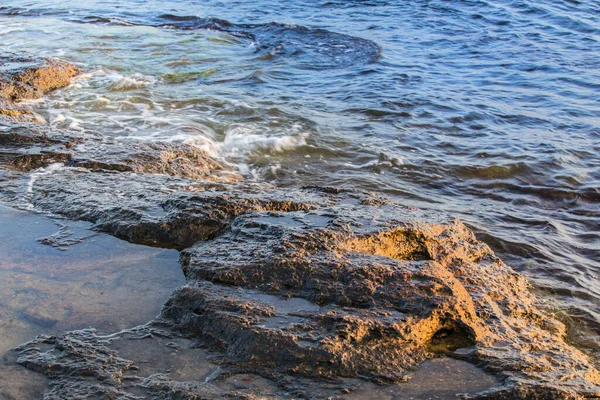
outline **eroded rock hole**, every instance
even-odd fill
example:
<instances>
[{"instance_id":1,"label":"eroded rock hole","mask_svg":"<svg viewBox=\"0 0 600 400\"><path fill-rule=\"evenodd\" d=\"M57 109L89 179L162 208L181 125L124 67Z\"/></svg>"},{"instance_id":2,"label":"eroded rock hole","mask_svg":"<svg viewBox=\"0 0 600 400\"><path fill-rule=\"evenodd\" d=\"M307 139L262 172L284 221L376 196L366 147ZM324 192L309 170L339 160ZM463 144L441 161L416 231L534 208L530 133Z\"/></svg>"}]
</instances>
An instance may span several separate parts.
<instances>
[{"instance_id":1,"label":"eroded rock hole","mask_svg":"<svg viewBox=\"0 0 600 400\"><path fill-rule=\"evenodd\" d=\"M427 350L436 353L447 353L456 351L458 349L471 347L476 344L473 333L469 327L460 324L452 323L453 324L446 325L437 331L430 340L427 346Z\"/></svg>"}]
</instances>

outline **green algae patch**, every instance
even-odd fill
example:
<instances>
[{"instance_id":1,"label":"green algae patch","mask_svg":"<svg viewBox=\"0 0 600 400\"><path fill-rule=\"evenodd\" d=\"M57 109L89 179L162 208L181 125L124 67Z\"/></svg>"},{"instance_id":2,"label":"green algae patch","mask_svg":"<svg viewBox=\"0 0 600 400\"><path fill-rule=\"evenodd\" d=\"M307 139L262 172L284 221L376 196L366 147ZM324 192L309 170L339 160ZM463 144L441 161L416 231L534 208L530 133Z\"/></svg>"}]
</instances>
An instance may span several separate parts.
<instances>
[{"instance_id":1,"label":"green algae patch","mask_svg":"<svg viewBox=\"0 0 600 400\"><path fill-rule=\"evenodd\" d=\"M218 71L215 68L204 71L196 71L180 73L175 73L163 75L162 77L165 82L171 84L176 84L198 79L206 78Z\"/></svg>"}]
</instances>

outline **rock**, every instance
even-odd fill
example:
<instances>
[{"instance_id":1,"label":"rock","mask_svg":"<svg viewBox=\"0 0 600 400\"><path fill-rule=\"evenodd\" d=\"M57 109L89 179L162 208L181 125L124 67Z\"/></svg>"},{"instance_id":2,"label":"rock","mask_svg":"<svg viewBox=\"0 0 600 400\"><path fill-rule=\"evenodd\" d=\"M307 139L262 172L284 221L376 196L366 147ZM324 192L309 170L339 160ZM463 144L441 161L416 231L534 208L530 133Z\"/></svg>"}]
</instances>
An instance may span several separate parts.
<instances>
[{"instance_id":1,"label":"rock","mask_svg":"<svg viewBox=\"0 0 600 400\"><path fill-rule=\"evenodd\" d=\"M600 375L585 355L565 341L563 325L539 309L525 279L503 263L461 223L382 201L371 201L361 193L335 192L313 188L284 191L240 182L216 184L146 174L79 171L67 168L38 178L31 201L39 209L94 222L98 228L130 241L184 249L180 259L188 283L175 292L164 307L159 318L149 326L186 337L222 355L221 365L225 370L259 374L282 384L290 379L305 379L294 391L308 397L310 382L368 380L380 383L403 381L407 374L427 359L441 353L473 363L498 376L503 384L473 397L486 398L518 398L523 395L553 399L591 397L600 394ZM26 366L56 371L74 355L53 352L41 354L33 351L24 353L22 361ZM161 378L145 387L211 397L200 382L181 382ZM53 373L58 387L74 389L73 374ZM85 388L98 384L98 380L90 380ZM56 361L54 353L69 358Z\"/></svg>"},{"instance_id":2,"label":"rock","mask_svg":"<svg viewBox=\"0 0 600 400\"><path fill-rule=\"evenodd\" d=\"M79 68L72 64L65 61L19 55L3 54L0 58L0 120L15 122L27 122L39 124L45 124L45 119L35 112L16 108L14 103L23 100L39 98L46 93L66 86L70 83L72 78L81 72Z\"/></svg>"},{"instance_id":3,"label":"rock","mask_svg":"<svg viewBox=\"0 0 600 400\"><path fill-rule=\"evenodd\" d=\"M108 139L97 138L86 142L86 151L75 155L71 159L71 165L96 170L108 170L122 172L128 171L141 173L158 174L201 180L232 182L243 180L242 175L235 171L233 167L224 162L218 161L194 146L178 143L144 142L135 141L131 142L123 141L117 143Z\"/></svg>"},{"instance_id":4,"label":"rock","mask_svg":"<svg viewBox=\"0 0 600 400\"><path fill-rule=\"evenodd\" d=\"M5 55L0 55L0 99L4 99L12 102L28 99L35 99L40 97L50 91L67 86L70 82L72 78L81 72L79 68L72 64L65 61L45 58L41 58L19 55Z\"/></svg>"},{"instance_id":5,"label":"rock","mask_svg":"<svg viewBox=\"0 0 600 400\"><path fill-rule=\"evenodd\" d=\"M94 171L135 172L147 174L161 174L192 179L220 182L235 182L243 179L242 175L235 171L232 166L214 159L195 147L183 144L163 143L116 142L88 133L85 138L72 132L55 130L45 126L38 126L0 121L0 165L7 169L21 171L28 171L55 163L62 163L70 167L79 167Z\"/></svg>"},{"instance_id":6,"label":"rock","mask_svg":"<svg viewBox=\"0 0 600 400\"><path fill-rule=\"evenodd\" d=\"M161 363L166 357L177 365L189 361L189 354L193 352L193 361L206 363L218 376L219 367L208 360L203 350L197 350L165 353L161 338L173 339L171 334L148 327L141 327L109 336L97 336L93 330L76 331L54 336L43 335L15 350L29 353L17 361L30 369L43 373L54 381L42 397L46 400L59 400L89 398L108 398L131 399L149 398L161 400L178 399L259 399L271 392L282 392L277 386L268 381L260 382L262 378L258 376L253 380L257 383L248 385L244 388L232 388L227 386L227 379L222 382L214 382L210 375L201 381L178 381L169 376L169 372L163 370ZM141 347L141 351L130 354L135 361L123 358L113 349L126 345L136 348ZM71 375L71 379L62 379L67 375ZM145 342L139 347L141 339ZM119 341L124 342L114 346ZM202 365L195 368L202 369ZM144 368L139 368L136 363Z\"/></svg>"},{"instance_id":7,"label":"rock","mask_svg":"<svg viewBox=\"0 0 600 400\"><path fill-rule=\"evenodd\" d=\"M538 309L527 282L503 263L460 222L436 223L414 222L410 212L396 205L376 207L361 205L352 207L333 206L308 212L273 213L253 212L238 217L227 232L212 241L198 243L182 253L182 264L188 283L169 300L161 316L189 335L200 337L224 349L231 362L256 370L268 368L315 377L369 377L377 381L399 381L405 373L436 352L444 352L473 362L503 378L505 386L496 393L545 393L546 398L561 398L566 395L597 396L600 392L600 375L584 354L565 342L564 329L556 330L559 323ZM467 352L454 352L461 348L472 348ZM279 302L268 295L283 299ZM290 219L302 224L290 224Z\"/></svg>"},{"instance_id":8,"label":"rock","mask_svg":"<svg viewBox=\"0 0 600 400\"><path fill-rule=\"evenodd\" d=\"M92 172L80 169L65 168L50 175L39 175L34 183L36 188L31 198L35 207L73 219L79 219L94 223L97 229L133 243L169 248L181 249L190 246L200 240L208 240L216 236L226 229L235 217L250 210L269 210L278 211L310 209L311 204L295 202L294 194L279 193L269 199L264 199L257 193L251 193L254 187L250 185L224 185L172 179L166 176L128 173L129 180L123 179L124 175L103 171ZM193 192L194 185L208 190L200 193Z\"/></svg>"},{"instance_id":9,"label":"rock","mask_svg":"<svg viewBox=\"0 0 600 400\"><path fill-rule=\"evenodd\" d=\"M46 128L30 124L13 124L0 122L0 167L11 170L22 171L29 171L35 169L44 167L54 163L62 163L69 159L72 153L72 149L80 140L76 138L48 131Z\"/></svg>"},{"instance_id":10,"label":"rock","mask_svg":"<svg viewBox=\"0 0 600 400\"><path fill-rule=\"evenodd\" d=\"M45 119L36 113L28 110L24 110L8 108L0 108L0 119L6 120L12 122L26 122L40 124L45 124Z\"/></svg>"}]
</instances>

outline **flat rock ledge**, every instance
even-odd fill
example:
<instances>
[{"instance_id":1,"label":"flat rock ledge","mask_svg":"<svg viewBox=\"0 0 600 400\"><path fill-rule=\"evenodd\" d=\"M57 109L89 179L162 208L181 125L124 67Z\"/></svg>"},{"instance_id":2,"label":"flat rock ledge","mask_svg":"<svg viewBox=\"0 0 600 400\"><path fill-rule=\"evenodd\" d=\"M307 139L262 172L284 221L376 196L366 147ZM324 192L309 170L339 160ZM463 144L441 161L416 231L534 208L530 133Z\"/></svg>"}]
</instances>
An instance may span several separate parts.
<instances>
[{"instance_id":1,"label":"flat rock ledge","mask_svg":"<svg viewBox=\"0 0 600 400\"><path fill-rule=\"evenodd\" d=\"M151 174L162 174L199 180L232 182L242 180L243 176L226 162L214 159L194 146L181 143L158 143L134 141L115 141L90 133L83 137L72 132L56 131L45 126L33 125L29 123L0 121L0 165L4 170L27 172L42 168L61 166L74 167L91 171L132 172Z\"/></svg>"},{"instance_id":2,"label":"flat rock ledge","mask_svg":"<svg viewBox=\"0 0 600 400\"><path fill-rule=\"evenodd\" d=\"M567 343L565 326L539 308L526 280L506 265L461 222L359 192L317 187L281 189L235 179L218 179L225 166L189 148L155 144L131 147L97 138L82 138L32 124L0 123L0 200L62 218L90 221L99 230L134 243L179 249L181 264L187 283L172 294L157 318L146 325L106 336L84 330L37 338L16 348L19 363L49 377L51 384L43 399L117 398L121 399L310 398L342 398L364 381L384 385L404 381L426 360L442 356L469 362L498 377L499 385L463 397L482 399L573 399L600 398L600 374L585 354ZM186 375L177 369L158 372L138 360L140 340L163 341L171 349L154 360L193 360L193 372Z\"/></svg>"}]
</instances>

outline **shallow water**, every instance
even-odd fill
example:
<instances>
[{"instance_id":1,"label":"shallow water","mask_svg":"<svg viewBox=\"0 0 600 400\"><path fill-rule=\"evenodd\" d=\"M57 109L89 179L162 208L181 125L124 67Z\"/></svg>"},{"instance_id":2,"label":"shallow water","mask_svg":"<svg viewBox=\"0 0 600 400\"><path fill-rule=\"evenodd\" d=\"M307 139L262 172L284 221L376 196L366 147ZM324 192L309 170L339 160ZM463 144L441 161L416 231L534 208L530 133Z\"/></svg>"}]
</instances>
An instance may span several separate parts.
<instances>
[{"instance_id":1,"label":"shallow water","mask_svg":"<svg viewBox=\"0 0 600 400\"><path fill-rule=\"evenodd\" d=\"M596 352L600 341L600 131L600 5L593 1L547 3L540 0L455 2L328 1L282 3L260 0L254 2L186 1L7 1L0 8L0 39L4 50L62 57L80 64L87 72L66 90L29 104L53 126L110 136L118 140L187 141L232 164L249 178L291 187L309 183L357 188L385 194L399 202L460 217L516 269L524 273L543 295L548 308L570 322L572 339Z\"/></svg>"},{"instance_id":2,"label":"shallow water","mask_svg":"<svg viewBox=\"0 0 600 400\"><path fill-rule=\"evenodd\" d=\"M178 252L130 244L105 234L100 234L88 229L91 224L85 223L53 220L34 214L0 206L0 356L4 355L8 350L43 333L53 333L93 327L101 333L110 333L146 323L158 314L164 302L175 288L184 283L184 278L178 262Z\"/></svg>"}]
</instances>

